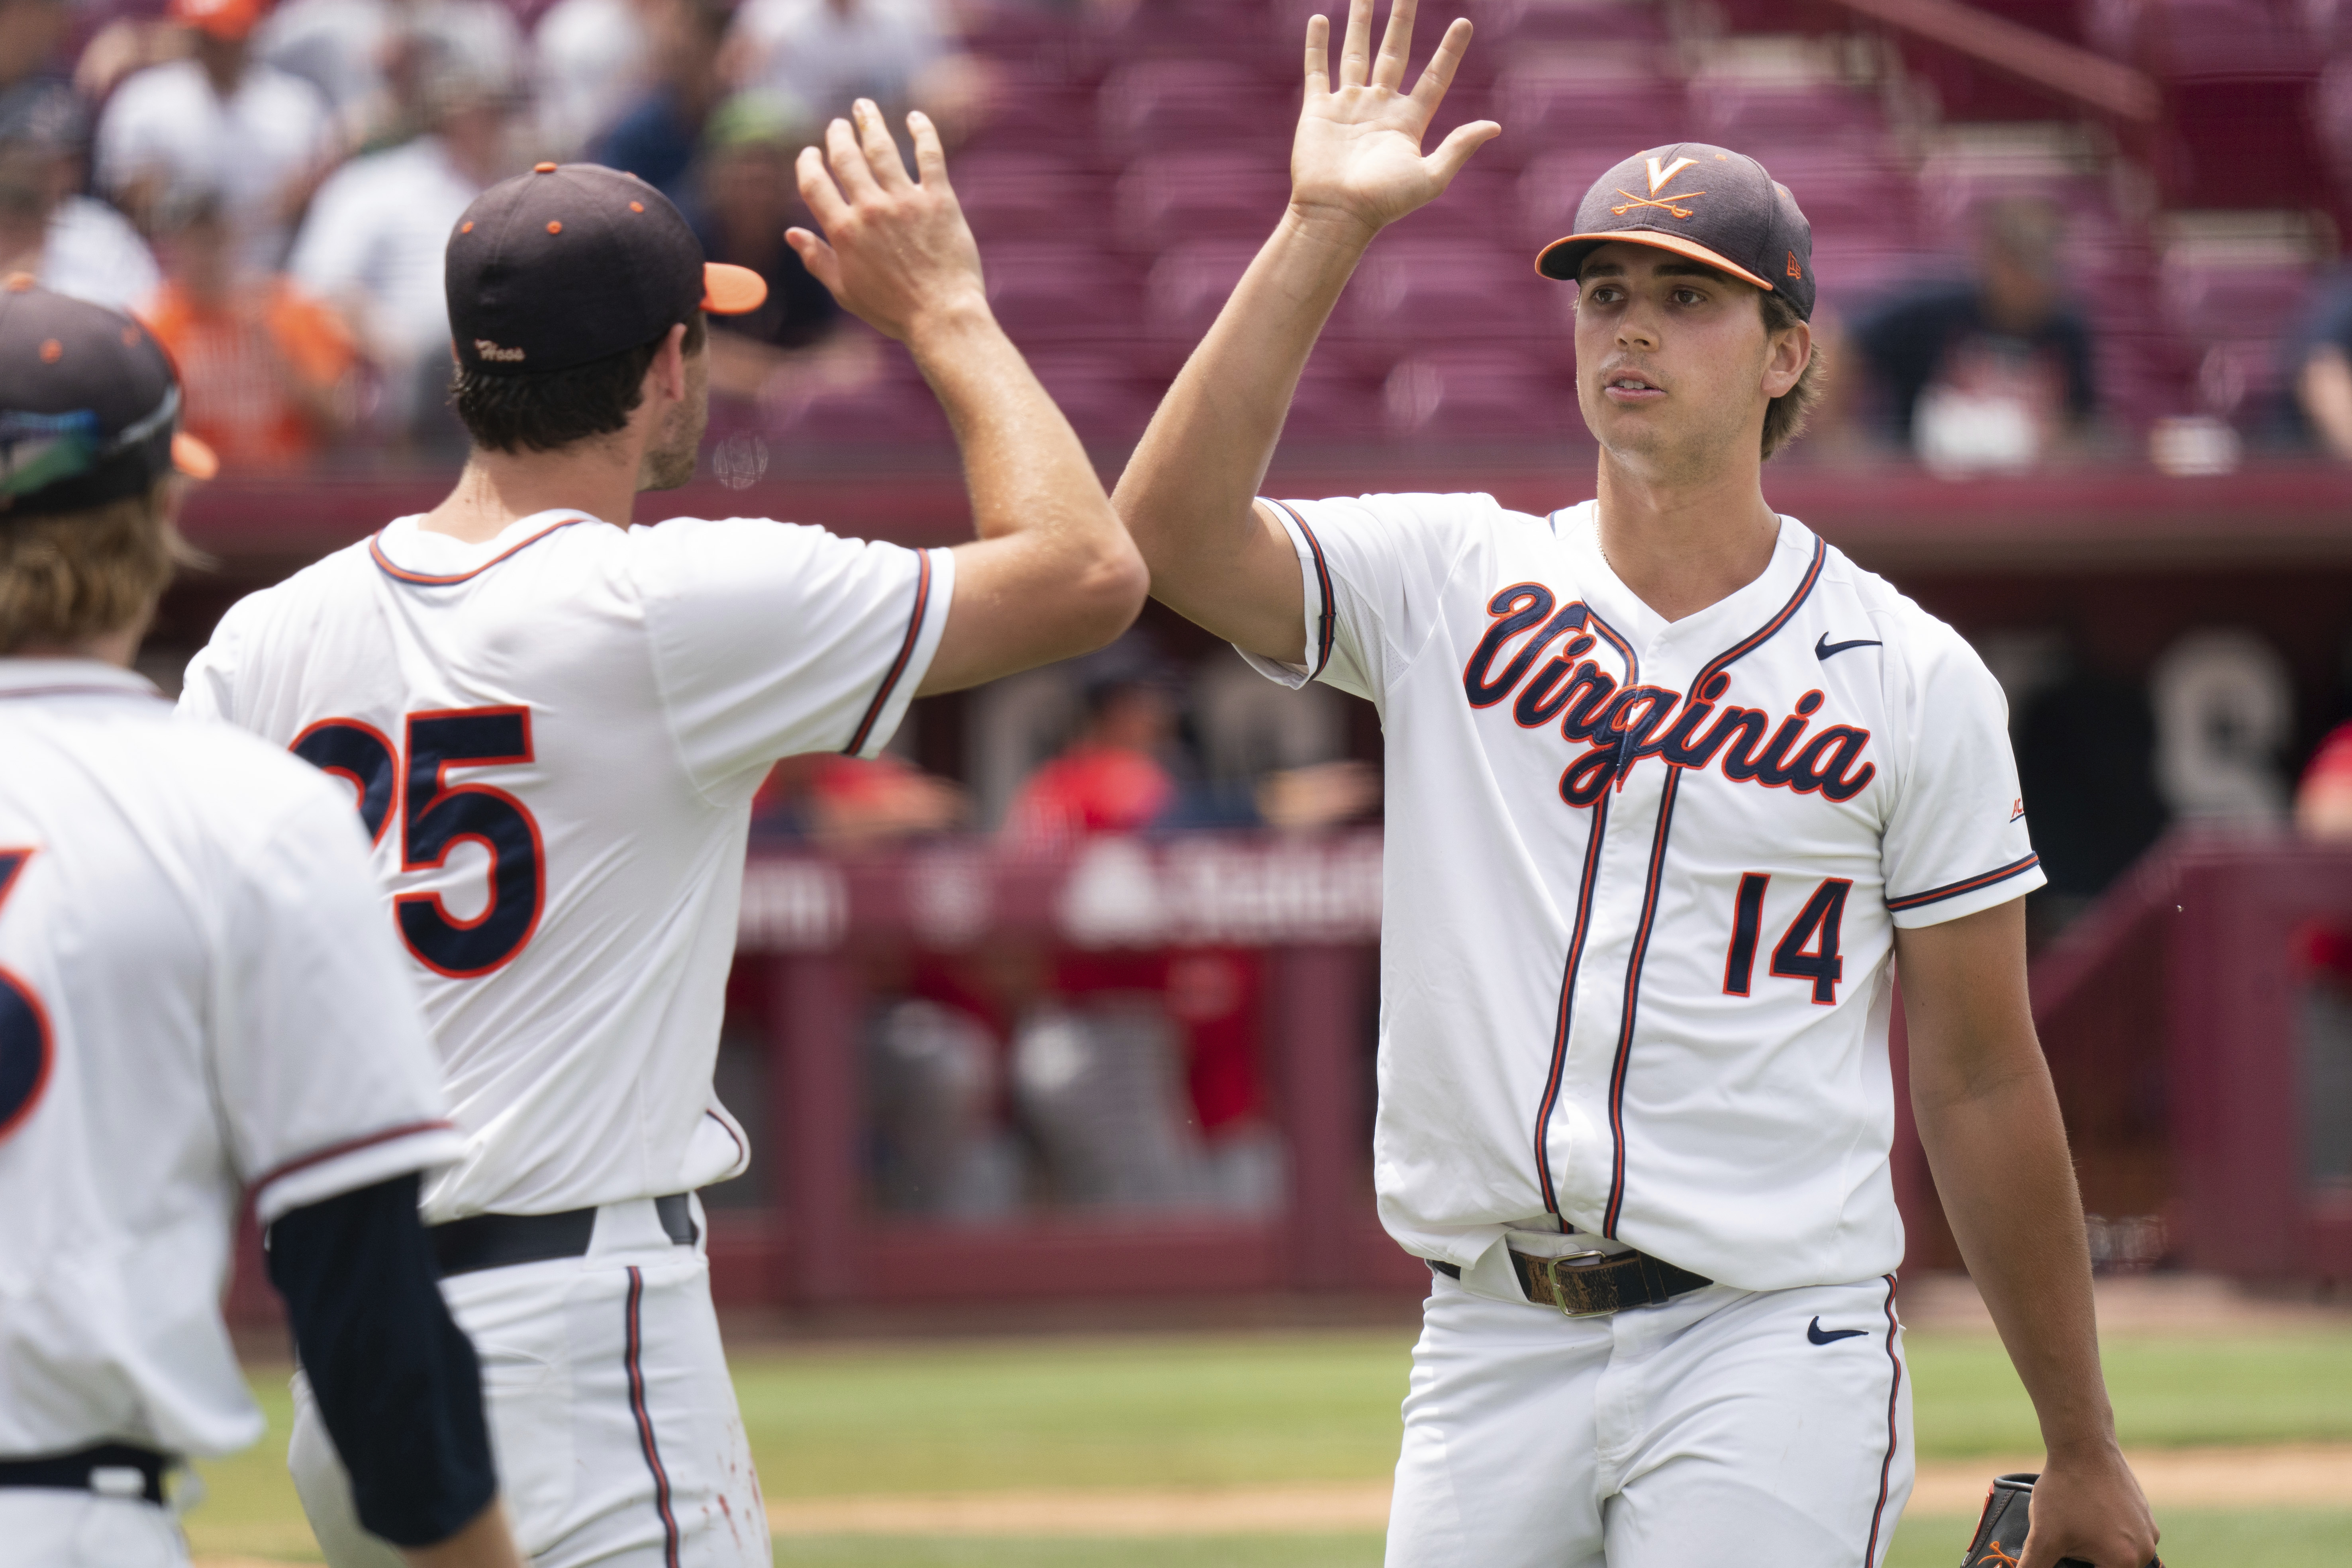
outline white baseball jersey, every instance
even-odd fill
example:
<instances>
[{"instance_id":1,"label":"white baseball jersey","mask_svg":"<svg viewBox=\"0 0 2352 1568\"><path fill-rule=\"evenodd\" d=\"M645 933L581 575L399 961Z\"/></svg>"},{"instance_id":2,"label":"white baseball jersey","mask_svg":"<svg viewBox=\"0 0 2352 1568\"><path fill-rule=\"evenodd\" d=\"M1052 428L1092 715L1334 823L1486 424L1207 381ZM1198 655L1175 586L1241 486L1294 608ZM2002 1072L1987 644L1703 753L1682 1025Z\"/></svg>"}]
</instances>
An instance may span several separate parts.
<instances>
[{"instance_id":1,"label":"white baseball jersey","mask_svg":"<svg viewBox=\"0 0 2352 1568\"><path fill-rule=\"evenodd\" d=\"M740 1173L748 1154L740 1130L714 1097L711 1079L736 925L751 797L779 756L823 749L874 756L894 732L937 647L952 591L952 554L843 540L820 529L751 520L687 520L622 529L573 510L520 519L492 541L472 545L403 520L233 607L188 670L183 710L226 718L339 775L351 785L418 984L467 1151L426 1194L428 1224L478 1212L550 1213L688 1190Z\"/></svg>"},{"instance_id":2,"label":"white baseball jersey","mask_svg":"<svg viewBox=\"0 0 2352 1568\"><path fill-rule=\"evenodd\" d=\"M1318 678L1378 704L1389 739L1376 1186L1384 1224L1409 1251L1468 1268L1509 1228L1573 1226L1750 1290L1855 1281L1895 1269L1904 1248L1888 1163L1895 1122L1886 1050L1894 928L1948 921L2015 898L2043 881L2026 835L2000 688L1960 637L1788 518L1765 573L1709 608L1668 624L1625 588L1600 553L1593 503L1535 518L1469 494L1379 496L1280 506L1305 570L1307 663L1258 668L1292 686Z\"/></svg>"},{"instance_id":3,"label":"white baseball jersey","mask_svg":"<svg viewBox=\"0 0 2352 1568\"><path fill-rule=\"evenodd\" d=\"M232 1452L263 1433L218 1310L242 1190L251 1192L261 1220L455 1157L461 1149L347 801L314 772L250 738L216 726L181 723L144 679L102 663L0 659L0 1457L59 1453L110 1438L197 1455Z\"/></svg>"}]
</instances>

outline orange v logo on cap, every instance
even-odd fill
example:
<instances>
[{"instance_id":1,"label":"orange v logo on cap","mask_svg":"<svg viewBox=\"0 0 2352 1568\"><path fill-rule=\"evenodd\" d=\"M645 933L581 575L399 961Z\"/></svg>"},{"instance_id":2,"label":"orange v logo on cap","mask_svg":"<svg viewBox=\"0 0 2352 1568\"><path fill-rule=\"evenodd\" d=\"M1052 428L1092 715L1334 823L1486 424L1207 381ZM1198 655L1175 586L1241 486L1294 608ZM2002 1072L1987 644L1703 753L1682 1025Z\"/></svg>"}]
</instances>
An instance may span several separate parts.
<instances>
[{"instance_id":1,"label":"orange v logo on cap","mask_svg":"<svg viewBox=\"0 0 2352 1568\"><path fill-rule=\"evenodd\" d=\"M1658 159L1654 155L1645 158L1650 194L1654 196L1684 169L1694 165L1696 160L1687 156L1678 158L1671 164L1662 169Z\"/></svg>"}]
</instances>

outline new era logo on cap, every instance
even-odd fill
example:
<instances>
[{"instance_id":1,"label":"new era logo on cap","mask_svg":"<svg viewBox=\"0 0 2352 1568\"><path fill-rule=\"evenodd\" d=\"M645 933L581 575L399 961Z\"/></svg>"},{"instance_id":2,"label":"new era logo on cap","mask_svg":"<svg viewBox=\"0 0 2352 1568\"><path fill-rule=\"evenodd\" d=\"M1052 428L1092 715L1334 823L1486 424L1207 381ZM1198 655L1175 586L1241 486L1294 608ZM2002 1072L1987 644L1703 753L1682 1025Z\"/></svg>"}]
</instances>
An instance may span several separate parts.
<instances>
[{"instance_id":1,"label":"new era logo on cap","mask_svg":"<svg viewBox=\"0 0 2352 1568\"><path fill-rule=\"evenodd\" d=\"M765 279L747 268L705 262L699 241L670 202L644 180L600 165L542 163L483 193L466 211L448 241L444 267L447 305L460 358L469 370L488 374L535 374L566 369L640 347L700 310L729 315L755 310L766 298Z\"/></svg>"},{"instance_id":2,"label":"new era logo on cap","mask_svg":"<svg viewBox=\"0 0 2352 1568\"><path fill-rule=\"evenodd\" d=\"M1591 252L1612 241L1645 245L1689 257L1785 298L1799 316L1809 320L1814 301L1810 226L1790 192L1752 158L1710 144L1683 143L1635 154L1596 180L1579 205L1576 231L1547 247L1537 258L1538 270L1548 278L1571 281Z\"/></svg>"}]
</instances>

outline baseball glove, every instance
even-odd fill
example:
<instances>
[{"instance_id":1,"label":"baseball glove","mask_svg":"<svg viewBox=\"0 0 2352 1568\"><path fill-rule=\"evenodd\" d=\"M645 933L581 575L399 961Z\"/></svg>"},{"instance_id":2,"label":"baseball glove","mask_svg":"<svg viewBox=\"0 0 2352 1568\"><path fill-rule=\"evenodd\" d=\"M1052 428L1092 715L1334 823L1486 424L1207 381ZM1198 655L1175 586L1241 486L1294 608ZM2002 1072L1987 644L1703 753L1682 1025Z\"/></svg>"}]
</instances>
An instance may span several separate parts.
<instances>
[{"instance_id":1,"label":"baseball glove","mask_svg":"<svg viewBox=\"0 0 2352 1568\"><path fill-rule=\"evenodd\" d=\"M1991 1485L1977 1530L1964 1559L1963 1568L2018 1568L2028 1534L2031 1495L2039 1473L2020 1473L1997 1477ZM2058 1568L2093 1568L2080 1559L2067 1558L2059 1561ZM2162 1568L2161 1559L2152 1559L2147 1568Z\"/></svg>"}]
</instances>

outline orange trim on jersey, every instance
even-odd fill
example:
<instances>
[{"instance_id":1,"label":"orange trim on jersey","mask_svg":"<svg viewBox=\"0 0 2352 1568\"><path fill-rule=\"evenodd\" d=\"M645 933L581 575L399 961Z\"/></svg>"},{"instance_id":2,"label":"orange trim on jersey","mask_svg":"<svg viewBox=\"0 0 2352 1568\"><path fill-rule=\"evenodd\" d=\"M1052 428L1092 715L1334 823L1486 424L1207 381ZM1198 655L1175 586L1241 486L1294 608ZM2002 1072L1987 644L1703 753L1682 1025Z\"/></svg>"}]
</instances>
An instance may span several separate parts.
<instances>
[{"instance_id":1,"label":"orange trim on jersey","mask_svg":"<svg viewBox=\"0 0 2352 1568\"><path fill-rule=\"evenodd\" d=\"M900 650L849 741L842 749L840 755L858 756L908 666L919 642L926 616L932 571L929 550L918 551L919 571L914 606Z\"/></svg>"},{"instance_id":2,"label":"orange trim on jersey","mask_svg":"<svg viewBox=\"0 0 2352 1568\"><path fill-rule=\"evenodd\" d=\"M479 566L462 573L441 574L422 574L398 566L386 556L380 545L382 531L369 539L369 552L377 567L396 580L417 585L440 586L462 583L486 571L561 529L593 520L583 514L551 524L505 550Z\"/></svg>"},{"instance_id":3,"label":"orange trim on jersey","mask_svg":"<svg viewBox=\"0 0 2352 1568\"><path fill-rule=\"evenodd\" d=\"M451 1130L454 1124L446 1119L436 1119L400 1125L343 1142L281 1163L249 1184L249 1190L257 1201L268 1187L288 1177L318 1165L376 1145L423 1133Z\"/></svg>"},{"instance_id":4,"label":"orange trim on jersey","mask_svg":"<svg viewBox=\"0 0 2352 1568\"><path fill-rule=\"evenodd\" d=\"M1319 613L1315 660L1308 679L1318 679L1328 664L1334 647L1335 631L1335 599L1327 561L1317 536L1297 510L1279 500L1269 500L1296 524L1309 548L1317 572L1319 600Z\"/></svg>"},{"instance_id":5,"label":"orange trim on jersey","mask_svg":"<svg viewBox=\"0 0 2352 1568\"><path fill-rule=\"evenodd\" d=\"M1994 884L2018 875L2038 865L2038 854L2030 853L2021 859L1976 877L1929 889L1917 894L1885 899L1885 906L1890 912L1906 910L1953 897Z\"/></svg>"}]
</instances>

